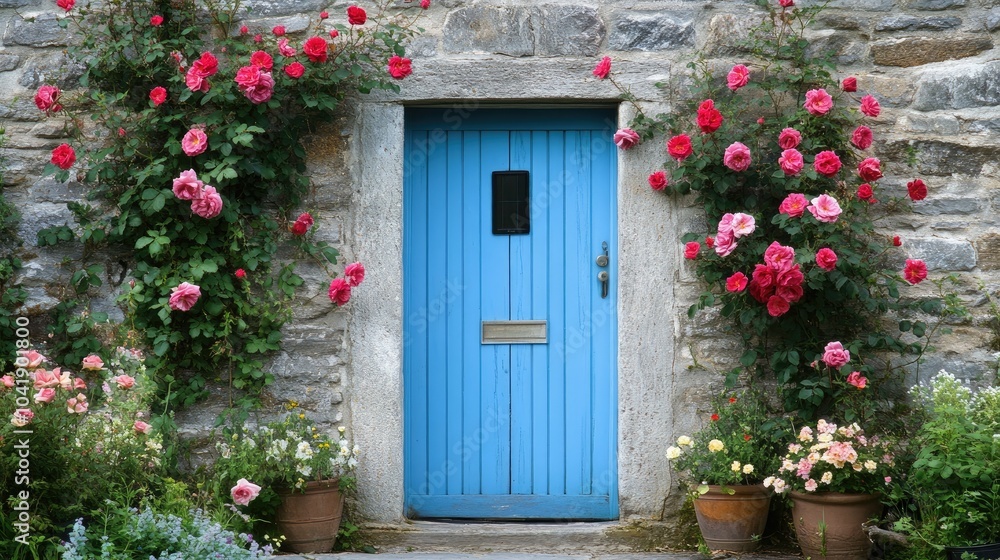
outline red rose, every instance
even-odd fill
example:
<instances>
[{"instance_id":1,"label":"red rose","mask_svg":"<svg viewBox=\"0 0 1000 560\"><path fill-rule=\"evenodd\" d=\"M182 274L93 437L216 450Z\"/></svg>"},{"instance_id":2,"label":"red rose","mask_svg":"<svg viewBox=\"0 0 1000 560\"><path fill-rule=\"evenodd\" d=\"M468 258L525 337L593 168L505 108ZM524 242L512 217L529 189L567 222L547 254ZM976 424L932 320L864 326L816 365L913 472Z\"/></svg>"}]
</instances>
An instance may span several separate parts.
<instances>
[{"instance_id":1,"label":"red rose","mask_svg":"<svg viewBox=\"0 0 1000 560\"><path fill-rule=\"evenodd\" d=\"M56 5L61 8L68 12L74 7L75 0L56 0Z\"/></svg>"},{"instance_id":2,"label":"red rose","mask_svg":"<svg viewBox=\"0 0 1000 560\"><path fill-rule=\"evenodd\" d=\"M668 184L668 180L664 171L656 171L649 176L648 181L651 188L656 191L660 191L664 189Z\"/></svg>"},{"instance_id":3,"label":"red rose","mask_svg":"<svg viewBox=\"0 0 1000 560\"><path fill-rule=\"evenodd\" d=\"M685 134L680 134L669 139L666 146L670 156L681 162L693 153L693 149L690 137Z\"/></svg>"},{"instance_id":4,"label":"red rose","mask_svg":"<svg viewBox=\"0 0 1000 560\"><path fill-rule=\"evenodd\" d=\"M395 55L388 60L388 70L391 76L395 79L400 80L412 74L411 63L410 59L401 57Z\"/></svg>"},{"instance_id":5,"label":"red rose","mask_svg":"<svg viewBox=\"0 0 1000 560\"><path fill-rule=\"evenodd\" d=\"M249 29L247 25L242 25L239 30L239 31L241 35L245 35L249 33Z\"/></svg>"},{"instance_id":6,"label":"red rose","mask_svg":"<svg viewBox=\"0 0 1000 560\"><path fill-rule=\"evenodd\" d=\"M883 176L880 167L880 162L878 158L872 158L866 158L858 164L858 169L859 175L865 182L875 181L879 179Z\"/></svg>"},{"instance_id":7,"label":"red rose","mask_svg":"<svg viewBox=\"0 0 1000 560\"><path fill-rule=\"evenodd\" d=\"M927 188L924 182L919 178L907 183L907 188L909 196L913 201L920 201L927 197Z\"/></svg>"},{"instance_id":8,"label":"red rose","mask_svg":"<svg viewBox=\"0 0 1000 560\"><path fill-rule=\"evenodd\" d=\"M61 92L57 86L47 85L43 85L37 90L34 101L39 110L46 112L58 112L63 107L57 102Z\"/></svg>"},{"instance_id":9,"label":"red rose","mask_svg":"<svg viewBox=\"0 0 1000 560\"><path fill-rule=\"evenodd\" d=\"M720 419L720 418L718 414L717 413L713 413L710 418L712 422L717 421Z\"/></svg>"},{"instance_id":10,"label":"red rose","mask_svg":"<svg viewBox=\"0 0 1000 560\"><path fill-rule=\"evenodd\" d=\"M844 92L855 92L857 89L857 81L856 77L851 76L846 78L842 81L841 87Z\"/></svg>"},{"instance_id":11,"label":"red rose","mask_svg":"<svg viewBox=\"0 0 1000 560\"><path fill-rule=\"evenodd\" d=\"M894 236L892 240L892 245L898 247L902 245L901 238L898 236Z\"/></svg>"},{"instance_id":12,"label":"red rose","mask_svg":"<svg viewBox=\"0 0 1000 560\"><path fill-rule=\"evenodd\" d=\"M779 3L781 7L785 8L794 6L794 0L779 0Z\"/></svg>"},{"instance_id":13,"label":"red rose","mask_svg":"<svg viewBox=\"0 0 1000 560\"><path fill-rule=\"evenodd\" d=\"M74 149L68 144L64 143L53 149L51 156L51 162L61 169L66 170L72 166L76 160L76 155Z\"/></svg>"},{"instance_id":14,"label":"red rose","mask_svg":"<svg viewBox=\"0 0 1000 560\"><path fill-rule=\"evenodd\" d=\"M697 242L692 241L685 244L685 248L684 257L691 260L695 259L698 255L701 248L701 245Z\"/></svg>"},{"instance_id":15,"label":"red rose","mask_svg":"<svg viewBox=\"0 0 1000 560\"><path fill-rule=\"evenodd\" d=\"M835 152L828 150L817 154L814 161L814 167L818 173L826 177L833 177L838 173L841 167L841 161Z\"/></svg>"},{"instance_id":16,"label":"red rose","mask_svg":"<svg viewBox=\"0 0 1000 560\"><path fill-rule=\"evenodd\" d=\"M904 272L903 270L905 280L912 285L916 285L922 281L927 277L927 267L923 260L915 259L907 259L905 262Z\"/></svg>"},{"instance_id":17,"label":"red rose","mask_svg":"<svg viewBox=\"0 0 1000 560\"><path fill-rule=\"evenodd\" d=\"M880 114L880 104L872 95L865 95L861 100L860 111L866 115L875 118Z\"/></svg>"},{"instance_id":18,"label":"red rose","mask_svg":"<svg viewBox=\"0 0 1000 560\"><path fill-rule=\"evenodd\" d=\"M264 40L263 39L262 35L258 33L258 34L255 35L253 40L254 40L255 43L260 43Z\"/></svg>"},{"instance_id":19,"label":"red rose","mask_svg":"<svg viewBox=\"0 0 1000 560\"><path fill-rule=\"evenodd\" d=\"M752 438L753 437L748 434L744 434L744 440L746 441L750 441Z\"/></svg>"},{"instance_id":20,"label":"red rose","mask_svg":"<svg viewBox=\"0 0 1000 560\"><path fill-rule=\"evenodd\" d=\"M150 24L155 27L159 27L163 24L164 18L160 15L153 15L150 19Z\"/></svg>"},{"instance_id":21,"label":"red rose","mask_svg":"<svg viewBox=\"0 0 1000 560\"><path fill-rule=\"evenodd\" d=\"M697 123L703 132L708 133L713 132L719 128L723 121L723 115L715 108L713 100L709 99L702 102L697 111Z\"/></svg>"},{"instance_id":22,"label":"red rose","mask_svg":"<svg viewBox=\"0 0 1000 560\"><path fill-rule=\"evenodd\" d=\"M264 51L256 51L251 55L250 60L251 64L269 72L273 69L273 57Z\"/></svg>"},{"instance_id":23,"label":"red rose","mask_svg":"<svg viewBox=\"0 0 1000 560\"><path fill-rule=\"evenodd\" d=\"M291 230L294 235L304 235L314 223L312 216L307 212L301 214L294 223Z\"/></svg>"},{"instance_id":24,"label":"red rose","mask_svg":"<svg viewBox=\"0 0 1000 560\"><path fill-rule=\"evenodd\" d=\"M862 125L856 128L851 137L851 143L860 149L864 150L871 146L873 139L873 133L869 127Z\"/></svg>"},{"instance_id":25,"label":"red rose","mask_svg":"<svg viewBox=\"0 0 1000 560\"><path fill-rule=\"evenodd\" d=\"M707 236L705 239L706 246L709 248L713 248L715 243L715 239L711 236Z\"/></svg>"},{"instance_id":26,"label":"red rose","mask_svg":"<svg viewBox=\"0 0 1000 560\"><path fill-rule=\"evenodd\" d=\"M838 258L834 251L828 248L821 248L816 254L815 259L818 266L822 269L828 272L835 269Z\"/></svg>"},{"instance_id":27,"label":"red rose","mask_svg":"<svg viewBox=\"0 0 1000 560\"><path fill-rule=\"evenodd\" d=\"M327 61L328 55L328 43L322 37L312 37L307 39L303 45L303 51L308 57L310 61L319 63Z\"/></svg>"},{"instance_id":28,"label":"red rose","mask_svg":"<svg viewBox=\"0 0 1000 560\"><path fill-rule=\"evenodd\" d=\"M364 9L357 6L350 6L347 10L348 21L350 25L364 25L367 20L367 15Z\"/></svg>"},{"instance_id":29,"label":"red rose","mask_svg":"<svg viewBox=\"0 0 1000 560\"><path fill-rule=\"evenodd\" d=\"M859 186L857 192L858 198L862 200L869 201L873 196L873 189L868 183L864 183Z\"/></svg>"},{"instance_id":30,"label":"red rose","mask_svg":"<svg viewBox=\"0 0 1000 560\"><path fill-rule=\"evenodd\" d=\"M161 86L157 86L150 91L149 97L156 107L165 102L167 98L167 93L166 89Z\"/></svg>"},{"instance_id":31,"label":"red rose","mask_svg":"<svg viewBox=\"0 0 1000 560\"><path fill-rule=\"evenodd\" d=\"M280 25L273 27L272 32L272 34L278 37L285 35L286 31L285 27Z\"/></svg>"},{"instance_id":32,"label":"red rose","mask_svg":"<svg viewBox=\"0 0 1000 560\"><path fill-rule=\"evenodd\" d=\"M246 273L244 269L240 268L234 272L234 276L238 279L242 280L246 277Z\"/></svg>"},{"instance_id":33,"label":"red rose","mask_svg":"<svg viewBox=\"0 0 1000 560\"><path fill-rule=\"evenodd\" d=\"M336 38L339 36L339 32L337 29L333 29L329 31L329 34L331 38Z\"/></svg>"},{"instance_id":34,"label":"red rose","mask_svg":"<svg viewBox=\"0 0 1000 560\"><path fill-rule=\"evenodd\" d=\"M321 13L320 11L319 18L322 20L328 19L329 15L327 11L322 11Z\"/></svg>"},{"instance_id":35,"label":"red rose","mask_svg":"<svg viewBox=\"0 0 1000 560\"><path fill-rule=\"evenodd\" d=\"M304 74L305 68L300 62L294 62L284 67L284 72L290 77L294 79L298 79Z\"/></svg>"}]
</instances>

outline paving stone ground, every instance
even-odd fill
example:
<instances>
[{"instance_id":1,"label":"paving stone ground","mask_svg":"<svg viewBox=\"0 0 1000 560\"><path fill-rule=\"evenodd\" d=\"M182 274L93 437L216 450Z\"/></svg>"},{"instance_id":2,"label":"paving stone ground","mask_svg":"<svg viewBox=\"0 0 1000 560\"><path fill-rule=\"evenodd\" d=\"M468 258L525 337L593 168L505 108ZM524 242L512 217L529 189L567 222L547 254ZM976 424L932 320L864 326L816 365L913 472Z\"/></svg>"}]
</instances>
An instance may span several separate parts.
<instances>
[{"instance_id":1,"label":"paving stone ground","mask_svg":"<svg viewBox=\"0 0 1000 560\"><path fill-rule=\"evenodd\" d=\"M719 560L729 558L741 560L797 560L800 556L757 554L717 554L710 557L694 552L668 553L595 554L580 553L568 554L495 553L449 553L413 552L411 553L392 553L376 555L381 560L463 560L467 559L482 560L709 560ZM277 556L275 560L373 560L373 555L360 553L341 553L339 554L312 554Z\"/></svg>"}]
</instances>

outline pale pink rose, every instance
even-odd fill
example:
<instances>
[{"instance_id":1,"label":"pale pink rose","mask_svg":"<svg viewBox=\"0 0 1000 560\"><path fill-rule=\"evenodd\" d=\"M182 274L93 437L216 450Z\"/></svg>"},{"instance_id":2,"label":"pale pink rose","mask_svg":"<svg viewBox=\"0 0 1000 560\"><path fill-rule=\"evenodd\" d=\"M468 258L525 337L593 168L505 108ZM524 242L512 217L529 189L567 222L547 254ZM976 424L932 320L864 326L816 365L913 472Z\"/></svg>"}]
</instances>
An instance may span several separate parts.
<instances>
[{"instance_id":1,"label":"pale pink rose","mask_svg":"<svg viewBox=\"0 0 1000 560\"><path fill-rule=\"evenodd\" d=\"M829 367L834 368L838 368L846 364L850 361L850 352L844 348L842 344L838 341L834 341L829 343L825 346L822 361Z\"/></svg>"},{"instance_id":2,"label":"pale pink rose","mask_svg":"<svg viewBox=\"0 0 1000 560\"><path fill-rule=\"evenodd\" d=\"M87 387L86 381L78 377L73 379L73 384L72 388L76 390L85 390Z\"/></svg>"},{"instance_id":3,"label":"pale pink rose","mask_svg":"<svg viewBox=\"0 0 1000 560\"><path fill-rule=\"evenodd\" d=\"M292 57L296 56L297 52L293 47L289 46L289 41L287 38L283 38L278 41L278 47L280 54L286 57Z\"/></svg>"},{"instance_id":4,"label":"pale pink rose","mask_svg":"<svg viewBox=\"0 0 1000 560\"><path fill-rule=\"evenodd\" d=\"M784 150L781 154L778 161L780 167L785 174L789 176L797 175L804 167L803 155L797 150L793 148Z\"/></svg>"},{"instance_id":5,"label":"pale pink rose","mask_svg":"<svg viewBox=\"0 0 1000 560\"><path fill-rule=\"evenodd\" d=\"M793 128L784 128L779 135L778 142L779 146L784 150L792 149L797 147L801 141L801 133Z\"/></svg>"},{"instance_id":6,"label":"pale pink rose","mask_svg":"<svg viewBox=\"0 0 1000 560\"><path fill-rule=\"evenodd\" d=\"M828 272L835 269L838 258L834 251L828 248L821 248L816 254L815 259L818 266L822 269Z\"/></svg>"},{"instance_id":7,"label":"pale pink rose","mask_svg":"<svg viewBox=\"0 0 1000 560\"><path fill-rule=\"evenodd\" d=\"M68 371L60 373L60 368L55 368L53 371L54 374L59 374L60 377L59 386L66 390L70 390L73 385L73 381L70 372Z\"/></svg>"},{"instance_id":8,"label":"pale pink rose","mask_svg":"<svg viewBox=\"0 0 1000 560\"><path fill-rule=\"evenodd\" d=\"M206 133L200 128L192 128L186 133L182 139L182 149L186 155L193 157L202 153L208 148L208 138Z\"/></svg>"},{"instance_id":9,"label":"pale pink rose","mask_svg":"<svg viewBox=\"0 0 1000 560\"><path fill-rule=\"evenodd\" d=\"M725 257L731 254L739 245L735 242L735 237L731 229L724 232L719 232L716 237L714 249L717 254L722 257Z\"/></svg>"},{"instance_id":10,"label":"pale pink rose","mask_svg":"<svg viewBox=\"0 0 1000 560\"><path fill-rule=\"evenodd\" d=\"M19 366L29 370L38 368L42 362L46 361L46 358L35 350L31 350L17 358L21 363L18 364Z\"/></svg>"},{"instance_id":11,"label":"pale pink rose","mask_svg":"<svg viewBox=\"0 0 1000 560\"><path fill-rule=\"evenodd\" d=\"M839 216L843 211L835 199L825 194L823 194L811 200L811 205L807 207L809 211L817 220L827 223L832 223L836 222Z\"/></svg>"},{"instance_id":12,"label":"pale pink rose","mask_svg":"<svg viewBox=\"0 0 1000 560\"><path fill-rule=\"evenodd\" d=\"M806 91L804 106L809 113L817 116L826 114L832 109L833 103L832 97L823 88Z\"/></svg>"},{"instance_id":13,"label":"pale pink rose","mask_svg":"<svg viewBox=\"0 0 1000 560\"><path fill-rule=\"evenodd\" d=\"M104 363L98 355L92 354L84 358L82 364L82 369L87 370L91 370L98 371L104 368Z\"/></svg>"},{"instance_id":14,"label":"pale pink rose","mask_svg":"<svg viewBox=\"0 0 1000 560\"><path fill-rule=\"evenodd\" d=\"M169 298L169 307L174 310L185 311L189 311L196 303L202 294L199 286L187 282L183 282L174 288Z\"/></svg>"},{"instance_id":15,"label":"pale pink rose","mask_svg":"<svg viewBox=\"0 0 1000 560\"><path fill-rule=\"evenodd\" d=\"M2 377L0 377L0 384L5 388L13 388L16 383L14 379L11 375L5 375Z\"/></svg>"},{"instance_id":16,"label":"pale pink rose","mask_svg":"<svg viewBox=\"0 0 1000 560\"><path fill-rule=\"evenodd\" d=\"M884 479L885 483L887 484L891 483L892 479L891 476L886 476Z\"/></svg>"},{"instance_id":17,"label":"pale pink rose","mask_svg":"<svg viewBox=\"0 0 1000 560\"><path fill-rule=\"evenodd\" d=\"M37 403L50 403L55 397L56 393L54 388L48 387L49 388L44 388L34 395L34 400Z\"/></svg>"},{"instance_id":18,"label":"pale pink rose","mask_svg":"<svg viewBox=\"0 0 1000 560\"><path fill-rule=\"evenodd\" d=\"M134 422L133 427L136 433L140 433L148 435L151 432L152 426L142 421L138 420Z\"/></svg>"},{"instance_id":19,"label":"pale pink rose","mask_svg":"<svg viewBox=\"0 0 1000 560\"><path fill-rule=\"evenodd\" d=\"M613 141L620 149L624 150L629 149L640 143L640 136L633 130L629 128L621 128L613 135Z\"/></svg>"},{"instance_id":20,"label":"pale pink rose","mask_svg":"<svg viewBox=\"0 0 1000 560\"><path fill-rule=\"evenodd\" d=\"M754 217L747 214L737 213L733 215L731 227L734 237L737 238L752 234L755 230L755 221Z\"/></svg>"},{"instance_id":21,"label":"pale pink rose","mask_svg":"<svg viewBox=\"0 0 1000 560\"><path fill-rule=\"evenodd\" d=\"M248 481L244 478L240 478L231 490L231 495L235 504L245 506L255 499L259 494L261 487Z\"/></svg>"},{"instance_id":22,"label":"pale pink rose","mask_svg":"<svg viewBox=\"0 0 1000 560\"><path fill-rule=\"evenodd\" d=\"M132 388L135 384L135 379L128 375L118 375L120 376L113 377L111 381L114 381L120 389L128 389Z\"/></svg>"},{"instance_id":23,"label":"pale pink rose","mask_svg":"<svg viewBox=\"0 0 1000 560\"><path fill-rule=\"evenodd\" d=\"M51 372L41 369L35 371L33 375L34 379L33 385L35 389L39 389L49 387L55 387L60 385L60 379L59 368L57 368Z\"/></svg>"},{"instance_id":24,"label":"pale pink rose","mask_svg":"<svg viewBox=\"0 0 1000 560\"><path fill-rule=\"evenodd\" d=\"M865 389L867 382L867 378L862 376L859 371L855 371L848 375L846 381L847 383L859 389Z\"/></svg>"},{"instance_id":25,"label":"pale pink rose","mask_svg":"<svg viewBox=\"0 0 1000 560\"><path fill-rule=\"evenodd\" d=\"M804 486L805 490L809 492L815 492L818 486L816 480L810 478L810 479L806 481Z\"/></svg>"},{"instance_id":26,"label":"pale pink rose","mask_svg":"<svg viewBox=\"0 0 1000 560\"><path fill-rule=\"evenodd\" d=\"M32 421L34 414L31 409L23 408L19 409L16 409L12 416L11 423L16 427L23 427L27 425Z\"/></svg>"},{"instance_id":27,"label":"pale pink rose","mask_svg":"<svg viewBox=\"0 0 1000 560\"><path fill-rule=\"evenodd\" d=\"M808 206L808 200L802 193L792 193L787 196L779 206L779 212L794 218L801 217Z\"/></svg>"},{"instance_id":28,"label":"pale pink rose","mask_svg":"<svg viewBox=\"0 0 1000 560\"><path fill-rule=\"evenodd\" d=\"M223 207L223 201L221 197L213 186L207 185L203 188L200 197L196 198L191 201L191 208L192 212L201 217L206 219L210 219L218 216Z\"/></svg>"},{"instance_id":29,"label":"pale pink rose","mask_svg":"<svg viewBox=\"0 0 1000 560\"><path fill-rule=\"evenodd\" d=\"M779 273L787 271L792 269L795 263L795 253L793 248L789 246L784 246L775 240L765 251L764 256L764 263Z\"/></svg>"},{"instance_id":30,"label":"pale pink rose","mask_svg":"<svg viewBox=\"0 0 1000 560\"><path fill-rule=\"evenodd\" d=\"M727 76L727 85L733 92L748 84L749 79L749 69L744 65L740 64L734 66Z\"/></svg>"},{"instance_id":31,"label":"pale pink rose","mask_svg":"<svg viewBox=\"0 0 1000 560\"><path fill-rule=\"evenodd\" d=\"M344 271L344 275L347 282L351 287L355 287L362 283L365 277L365 267L359 262L355 262L345 267Z\"/></svg>"},{"instance_id":32,"label":"pale pink rose","mask_svg":"<svg viewBox=\"0 0 1000 560\"><path fill-rule=\"evenodd\" d=\"M71 398L66 401L67 408L67 412L71 414L74 413L81 414L87 412L89 405L86 396L79 392L75 397Z\"/></svg>"},{"instance_id":33,"label":"pale pink rose","mask_svg":"<svg viewBox=\"0 0 1000 560\"><path fill-rule=\"evenodd\" d=\"M180 176L173 180L173 192L178 199L185 200L191 200L200 197L205 184L198 179L196 172L192 169L180 172Z\"/></svg>"},{"instance_id":34,"label":"pale pink rose","mask_svg":"<svg viewBox=\"0 0 1000 560\"><path fill-rule=\"evenodd\" d=\"M752 162L750 151L747 146L739 142L735 142L725 149L724 158L724 164L729 168L735 171L740 172L744 171L749 168Z\"/></svg>"},{"instance_id":35,"label":"pale pink rose","mask_svg":"<svg viewBox=\"0 0 1000 560\"><path fill-rule=\"evenodd\" d=\"M729 213L725 213L721 219L717 227L717 232L720 233L732 232L732 222L735 214Z\"/></svg>"}]
</instances>

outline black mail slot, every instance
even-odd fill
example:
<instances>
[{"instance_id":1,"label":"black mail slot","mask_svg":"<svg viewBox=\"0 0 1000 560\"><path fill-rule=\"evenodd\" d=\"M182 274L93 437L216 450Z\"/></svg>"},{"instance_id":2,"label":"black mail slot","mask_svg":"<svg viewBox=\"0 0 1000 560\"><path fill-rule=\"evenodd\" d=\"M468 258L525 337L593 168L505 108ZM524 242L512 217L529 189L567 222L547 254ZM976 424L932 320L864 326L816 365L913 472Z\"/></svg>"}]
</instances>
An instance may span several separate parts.
<instances>
[{"instance_id":1,"label":"black mail slot","mask_svg":"<svg viewBox=\"0 0 1000 560\"><path fill-rule=\"evenodd\" d=\"M516 234L528 234L530 229L529 210L529 171L496 171L492 173L493 221L492 232L499 235Z\"/></svg>"}]
</instances>

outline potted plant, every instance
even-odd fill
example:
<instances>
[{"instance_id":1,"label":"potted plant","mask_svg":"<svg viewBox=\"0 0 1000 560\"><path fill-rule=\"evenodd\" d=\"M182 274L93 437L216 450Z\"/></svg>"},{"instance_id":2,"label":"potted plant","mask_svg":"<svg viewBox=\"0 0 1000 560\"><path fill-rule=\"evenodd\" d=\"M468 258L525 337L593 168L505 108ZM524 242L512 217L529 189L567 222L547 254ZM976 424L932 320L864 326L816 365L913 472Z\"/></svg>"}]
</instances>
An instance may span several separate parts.
<instances>
[{"instance_id":1,"label":"potted plant","mask_svg":"<svg viewBox=\"0 0 1000 560\"><path fill-rule=\"evenodd\" d=\"M353 479L350 475L358 463L359 448L350 444L344 435L344 427L339 428L339 438L333 439L322 433L305 414L293 412L283 419L249 429L239 428L231 431L218 447L220 456L214 465L221 491L228 493L235 505L247 508L247 512L261 519L273 518L283 536L283 547L292 552L329 552L333 547L339 528L344 498L343 491L352 487Z\"/></svg>"},{"instance_id":2,"label":"potted plant","mask_svg":"<svg viewBox=\"0 0 1000 560\"><path fill-rule=\"evenodd\" d=\"M895 525L896 530L907 534L913 558L941 558L942 550L952 559L971 558L986 560L1000 559L1000 387L991 387L975 394L951 374L943 371L930 380L929 384L914 387L912 392L918 404L922 420L912 440L915 451L914 463L899 487L903 496L911 498L915 511L913 515L901 518Z\"/></svg>"},{"instance_id":3,"label":"potted plant","mask_svg":"<svg viewBox=\"0 0 1000 560\"><path fill-rule=\"evenodd\" d=\"M891 482L895 464L892 441L876 436L868 436L857 423L842 426L820 419L815 426L802 426L794 442L789 444L776 476L767 477L763 484L781 494L790 492L793 520L797 538L804 555L815 560L862 560L867 559L871 544L861 525L870 519L879 517L882 511L881 494Z\"/></svg>"},{"instance_id":4,"label":"potted plant","mask_svg":"<svg viewBox=\"0 0 1000 560\"><path fill-rule=\"evenodd\" d=\"M691 489L691 494L702 537L709 548L736 551L751 551L757 548L766 523L772 493L761 484L764 476L772 468L776 455L774 447L765 435L770 420L763 401L748 394L725 395L718 401L708 423L692 436L683 435L677 438L677 446L668 447L667 456L677 469L686 475L684 479Z\"/></svg>"}]
</instances>

